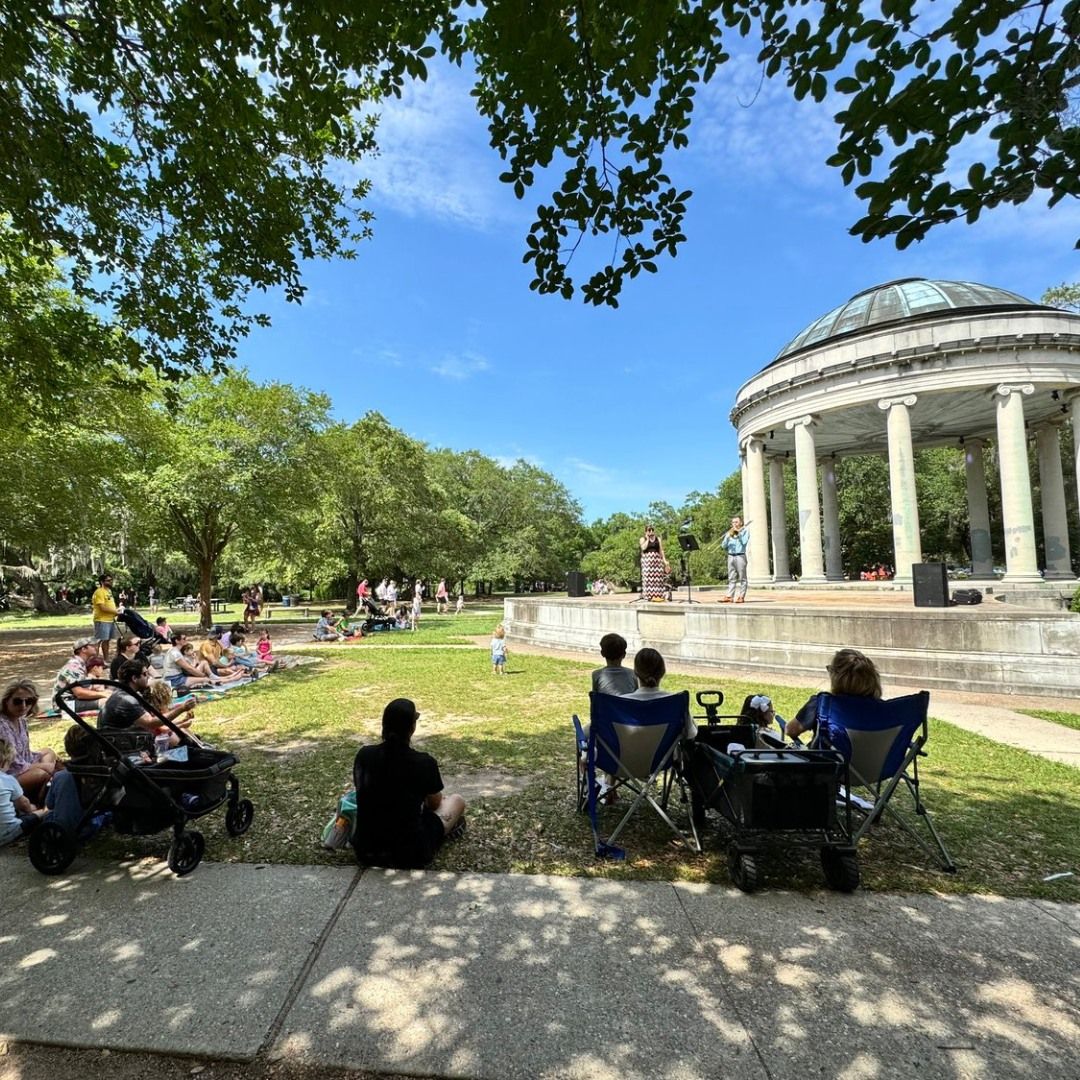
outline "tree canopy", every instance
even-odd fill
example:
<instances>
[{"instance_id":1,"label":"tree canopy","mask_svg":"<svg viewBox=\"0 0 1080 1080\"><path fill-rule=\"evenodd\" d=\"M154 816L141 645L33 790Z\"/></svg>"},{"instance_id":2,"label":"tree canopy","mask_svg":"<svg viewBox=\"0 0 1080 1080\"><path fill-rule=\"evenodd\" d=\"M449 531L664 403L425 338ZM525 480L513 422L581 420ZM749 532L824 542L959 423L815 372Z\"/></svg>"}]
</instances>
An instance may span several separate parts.
<instances>
[{"instance_id":1,"label":"tree canopy","mask_svg":"<svg viewBox=\"0 0 1080 1080\"><path fill-rule=\"evenodd\" d=\"M755 37L763 76L784 79L794 95L837 108L837 150L829 159L866 206L852 231L866 240L890 235L902 247L940 223L1039 196L1050 205L1080 193L1080 130L1075 115L1080 62L1077 0L956 0L945 9L908 0L828 0L583 0L574 4L522 4L515 0L429 0L414 4L225 0L209 5L172 0L47 1L0 0L0 213L9 215L24 255L48 261L60 250L71 289L111 312L119 330L137 340L139 358L171 374L230 360L239 337L267 318L247 305L251 294L280 288L291 301L303 297L302 261L349 254L370 229L365 180L346 188L335 163L360 161L375 149L374 104L425 72L437 50L475 72L474 100L506 165L500 177L522 198L535 185L545 192L524 243L536 290L614 305L624 282L679 251L689 195L669 177L672 154L688 145L697 91L727 62L730 37ZM598 266L569 270L583 239L605 237Z\"/></svg>"}]
</instances>

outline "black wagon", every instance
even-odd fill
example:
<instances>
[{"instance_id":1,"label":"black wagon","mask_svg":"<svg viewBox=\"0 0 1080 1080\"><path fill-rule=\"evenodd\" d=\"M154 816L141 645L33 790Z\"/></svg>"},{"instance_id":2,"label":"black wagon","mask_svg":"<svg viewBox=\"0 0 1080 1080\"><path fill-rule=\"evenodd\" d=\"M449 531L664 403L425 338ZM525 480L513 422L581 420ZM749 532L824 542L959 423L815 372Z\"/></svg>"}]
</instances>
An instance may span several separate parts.
<instances>
[{"instance_id":1,"label":"black wagon","mask_svg":"<svg viewBox=\"0 0 1080 1080\"><path fill-rule=\"evenodd\" d=\"M123 688L180 741L170 756L156 756L153 733L143 730L103 731L77 713L71 688L92 685L86 680L58 692L54 699L59 710L86 731L86 752L67 764L78 796L78 808L65 814L50 813L32 833L27 847L31 863L43 874L64 873L82 846L106 823L123 835L148 835L172 831L167 865L176 875L190 874L199 864L206 848L203 834L189 824L224 807L226 831L234 838L248 831L255 811L251 801L240 796L240 783L233 771L239 762L233 754L209 747L192 734L176 726L136 692ZM119 683L97 680L92 684L119 687Z\"/></svg>"},{"instance_id":2,"label":"black wagon","mask_svg":"<svg viewBox=\"0 0 1080 1080\"><path fill-rule=\"evenodd\" d=\"M842 754L832 749L809 749L798 746L756 748L756 726L739 718L716 716L715 708L689 745L687 764L693 812L699 828L705 824L708 810L714 810L728 838L728 864L732 883L749 893L759 885L759 859L772 847L818 848L827 885L839 891L850 892L859 886L860 872L852 834L850 805L842 795L848 787L848 766Z\"/></svg>"}]
</instances>

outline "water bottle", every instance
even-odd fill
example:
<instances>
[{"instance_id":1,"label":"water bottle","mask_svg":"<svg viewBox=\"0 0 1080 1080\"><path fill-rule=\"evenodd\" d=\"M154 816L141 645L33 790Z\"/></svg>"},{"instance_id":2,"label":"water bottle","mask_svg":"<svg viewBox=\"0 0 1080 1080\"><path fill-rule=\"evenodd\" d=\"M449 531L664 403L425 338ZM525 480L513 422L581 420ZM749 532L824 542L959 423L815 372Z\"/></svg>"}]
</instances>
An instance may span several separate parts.
<instances>
[{"instance_id":1,"label":"water bottle","mask_svg":"<svg viewBox=\"0 0 1080 1080\"><path fill-rule=\"evenodd\" d=\"M191 812L197 810L202 804L202 799L199 795L191 793L181 793L180 800L182 806L186 811Z\"/></svg>"},{"instance_id":2,"label":"water bottle","mask_svg":"<svg viewBox=\"0 0 1080 1080\"><path fill-rule=\"evenodd\" d=\"M170 748L171 734L168 729L162 728L156 736L154 741L155 757L160 761Z\"/></svg>"}]
</instances>

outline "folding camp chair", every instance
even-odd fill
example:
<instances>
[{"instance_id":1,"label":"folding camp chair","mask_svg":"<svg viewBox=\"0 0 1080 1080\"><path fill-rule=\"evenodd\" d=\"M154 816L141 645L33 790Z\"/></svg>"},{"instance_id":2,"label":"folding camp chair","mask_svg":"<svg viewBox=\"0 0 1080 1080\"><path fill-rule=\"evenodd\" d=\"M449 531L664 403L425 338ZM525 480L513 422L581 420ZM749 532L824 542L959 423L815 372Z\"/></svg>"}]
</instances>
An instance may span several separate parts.
<instances>
[{"instance_id":1,"label":"folding camp chair","mask_svg":"<svg viewBox=\"0 0 1080 1080\"><path fill-rule=\"evenodd\" d=\"M922 692L889 700L822 693L818 695L817 712L819 723L838 726L846 732L851 745L850 772L852 784L868 788L873 796L873 806L867 811L852 800L852 810L863 818L853 837L854 844L886 812L915 840L928 856L939 861L946 871L955 873L956 867L921 800L917 759L927 756L924 748L928 740L927 719L929 692ZM914 813L925 822L937 851L916 831L912 822L890 803L893 795L901 783L912 797Z\"/></svg>"},{"instance_id":2,"label":"folding camp chair","mask_svg":"<svg viewBox=\"0 0 1080 1080\"><path fill-rule=\"evenodd\" d=\"M629 821L643 805L648 804L673 831L697 852L702 850L691 814L689 834L677 826L666 811L671 790L677 784L688 811L690 804L686 784L679 767L678 755L684 734L689 705L688 691L650 699L637 699L590 692L590 729L587 739L577 716L573 716L577 745L585 756L583 777L579 766L578 793L579 809L587 805L598 855L622 859L626 853L614 843ZM634 794L629 808L606 840L600 836L598 817L598 772L610 774L613 790L626 789Z\"/></svg>"}]
</instances>

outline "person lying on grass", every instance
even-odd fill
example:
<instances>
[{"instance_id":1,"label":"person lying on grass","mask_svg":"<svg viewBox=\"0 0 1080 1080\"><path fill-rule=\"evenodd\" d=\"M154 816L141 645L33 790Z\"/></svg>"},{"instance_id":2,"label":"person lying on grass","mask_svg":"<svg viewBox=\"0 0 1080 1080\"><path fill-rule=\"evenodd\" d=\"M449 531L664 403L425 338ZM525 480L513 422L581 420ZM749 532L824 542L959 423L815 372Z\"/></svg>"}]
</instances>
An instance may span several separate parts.
<instances>
[{"instance_id":1,"label":"person lying on grass","mask_svg":"<svg viewBox=\"0 0 1080 1080\"><path fill-rule=\"evenodd\" d=\"M354 783L356 791L357 817L352 843L359 864L406 868L422 868L430 863L446 838L458 835L464 828L465 801L459 794L444 795L442 779L435 759L429 754L412 749L410 743L419 715L412 700L401 698L390 702L382 712L382 743L360 747L354 762Z\"/></svg>"}]
</instances>

